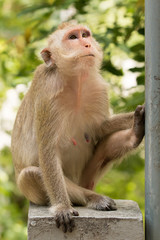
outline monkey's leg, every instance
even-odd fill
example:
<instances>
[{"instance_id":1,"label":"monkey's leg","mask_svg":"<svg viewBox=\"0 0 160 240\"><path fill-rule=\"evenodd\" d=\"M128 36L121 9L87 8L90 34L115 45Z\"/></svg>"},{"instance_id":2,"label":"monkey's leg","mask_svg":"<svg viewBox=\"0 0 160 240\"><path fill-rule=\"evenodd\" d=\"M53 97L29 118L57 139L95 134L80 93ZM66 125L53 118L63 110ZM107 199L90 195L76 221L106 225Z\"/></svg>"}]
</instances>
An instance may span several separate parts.
<instances>
[{"instance_id":1,"label":"monkey's leg","mask_svg":"<svg viewBox=\"0 0 160 240\"><path fill-rule=\"evenodd\" d=\"M145 111L144 106L138 106L134 114L134 122L133 127L129 129L116 132L104 138L97 146L94 157L91 160L86 167L85 171L83 172L81 184L84 187L91 189L94 187L94 184L97 179L101 174L102 172L110 162L119 158L120 158L126 153L135 148L139 145L143 138L144 134L144 119Z\"/></svg>"},{"instance_id":2,"label":"monkey's leg","mask_svg":"<svg viewBox=\"0 0 160 240\"><path fill-rule=\"evenodd\" d=\"M44 187L42 175L40 168L38 167L31 166L31 167L24 168L20 173L17 180L17 184L19 188L25 197L32 202L39 205L50 205L50 200L46 193L46 191ZM66 209L66 216L60 212L59 214L55 216L55 219L57 227L63 226L62 227L63 231L66 232L67 230L71 232L74 227L74 222L72 218L69 215ZM73 211L73 215L78 215L78 213L77 211ZM52 212L54 212L54 205L52 208ZM85 203L83 201L83 204L79 204L82 205ZM81 203L81 198L80 201Z\"/></svg>"},{"instance_id":3,"label":"monkey's leg","mask_svg":"<svg viewBox=\"0 0 160 240\"><path fill-rule=\"evenodd\" d=\"M44 186L41 171L39 167L35 167L31 166L31 167L24 168L21 172L17 180L17 183L21 191L27 199L31 201L36 204L43 205L49 205L49 199L47 196L46 191L44 188ZM70 200L74 205L78 205L87 206L94 209L101 210L112 210L117 209L113 200L107 197L99 195L89 190L83 188L75 184L67 178L65 176L65 181L67 190ZM74 227L74 222L72 218L70 220L67 224L62 215L62 214L59 213L55 218L56 223L57 227L63 226L62 227L63 231L66 233L67 229L71 232ZM78 215L78 214L75 210L75 214L73 211L73 215ZM53 211L54 206L51 210Z\"/></svg>"},{"instance_id":4,"label":"monkey's leg","mask_svg":"<svg viewBox=\"0 0 160 240\"><path fill-rule=\"evenodd\" d=\"M85 188L79 186L74 183L67 178L65 176L65 180L68 194L71 202L75 205L79 205L86 206L93 209L104 211L112 210L116 210L116 205L114 201L110 198L109 197L100 195L92 191Z\"/></svg>"},{"instance_id":5,"label":"monkey's leg","mask_svg":"<svg viewBox=\"0 0 160 240\"><path fill-rule=\"evenodd\" d=\"M43 205L47 205L49 199L47 197L46 193L42 179L41 171L40 171L39 167L31 166L30 167L24 168L20 173L17 180L17 184L20 190L27 199L36 204Z\"/></svg>"}]
</instances>

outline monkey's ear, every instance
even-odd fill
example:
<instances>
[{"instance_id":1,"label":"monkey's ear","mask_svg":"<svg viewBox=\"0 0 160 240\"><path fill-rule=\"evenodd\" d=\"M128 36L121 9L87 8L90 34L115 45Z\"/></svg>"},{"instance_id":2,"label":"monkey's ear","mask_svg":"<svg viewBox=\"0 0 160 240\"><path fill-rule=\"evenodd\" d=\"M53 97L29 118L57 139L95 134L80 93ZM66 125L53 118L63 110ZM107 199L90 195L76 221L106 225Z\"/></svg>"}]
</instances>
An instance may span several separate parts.
<instances>
[{"instance_id":1,"label":"monkey's ear","mask_svg":"<svg viewBox=\"0 0 160 240\"><path fill-rule=\"evenodd\" d=\"M43 59L47 66L48 67L52 65L54 65L54 61L51 55L51 53L48 48L44 48L41 52L41 55Z\"/></svg>"}]
</instances>

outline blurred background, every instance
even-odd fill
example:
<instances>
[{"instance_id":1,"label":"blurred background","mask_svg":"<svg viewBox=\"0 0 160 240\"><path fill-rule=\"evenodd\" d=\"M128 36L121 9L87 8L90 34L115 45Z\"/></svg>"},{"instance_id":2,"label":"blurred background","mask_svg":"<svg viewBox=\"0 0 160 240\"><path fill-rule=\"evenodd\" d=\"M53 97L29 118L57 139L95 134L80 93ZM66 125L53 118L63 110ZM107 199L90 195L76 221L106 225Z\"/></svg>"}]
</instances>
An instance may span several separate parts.
<instances>
[{"instance_id":1,"label":"blurred background","mask_svg":"<svg viewBox=\"0 0 160 240\"><path fill-rule=\"evenodd\" d=\"M11 133L16 113L22 99L28 88L33 77L33 73L37 65L41 63L40 52L46 45L46 37L63 21L74 19L81 23L88 25L91 29L95 38L100 44L104 53L104 59L102 67L102 74L105 79L110 85L109 93L111 104L111 112L116 113L133 111L138 104L143 104L144 100L144 0L48 0L44 1L28 0L0 0L0 240L16 240L27 239L27 223L28 203L19 192L15 184L14 173L10 149ZM144 149L142 144L140 148L127 157L120 165L115 165L103 178L96 187L96 191L102 194L105 194L115 199L131 199L137 201L144 215Z\"/></svg>"}]
</instances>

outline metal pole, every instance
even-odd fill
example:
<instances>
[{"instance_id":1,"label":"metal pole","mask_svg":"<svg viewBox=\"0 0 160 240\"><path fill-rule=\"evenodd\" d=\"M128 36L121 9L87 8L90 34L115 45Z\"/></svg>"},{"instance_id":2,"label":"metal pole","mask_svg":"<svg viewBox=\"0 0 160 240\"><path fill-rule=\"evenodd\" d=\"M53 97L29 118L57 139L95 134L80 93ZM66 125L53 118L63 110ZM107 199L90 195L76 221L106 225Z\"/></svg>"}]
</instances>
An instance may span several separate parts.
<instances>
[{"instance_id":1,"label":"metal pole","mask_svg":"<svg viewBox=\"0 0 160 240\"><path fill-rule=\"evenodd\" d=\"M145 136L146 146L145 157L146 161L145 176L145 181L146 191L145 195L146 199L145 208L145 216L146 236L146 240L160 240L160 0L145 0L145 28L146 40L145 44L146 60L146 117L146 132Z\"/></svg>"}]
</instances>

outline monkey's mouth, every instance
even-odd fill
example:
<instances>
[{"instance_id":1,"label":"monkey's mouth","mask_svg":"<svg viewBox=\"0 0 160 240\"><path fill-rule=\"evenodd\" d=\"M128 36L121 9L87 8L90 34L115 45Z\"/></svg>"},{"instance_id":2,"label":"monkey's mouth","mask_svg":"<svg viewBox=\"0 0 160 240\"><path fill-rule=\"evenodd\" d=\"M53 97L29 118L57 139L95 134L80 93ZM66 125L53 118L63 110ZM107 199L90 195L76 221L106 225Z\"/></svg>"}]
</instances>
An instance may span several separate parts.
<instances>
[{"instance_id":1,"label":"monkey's mouth","mask_svg":"<svg viewBox=\"0 0 160 240\"><path fill-rule=\"evenodd\" d=\"M95 55L93 54L89 54L81 56L84 57L89 57L87 56L95 57Z\"/></svg>"}]
</instances>

